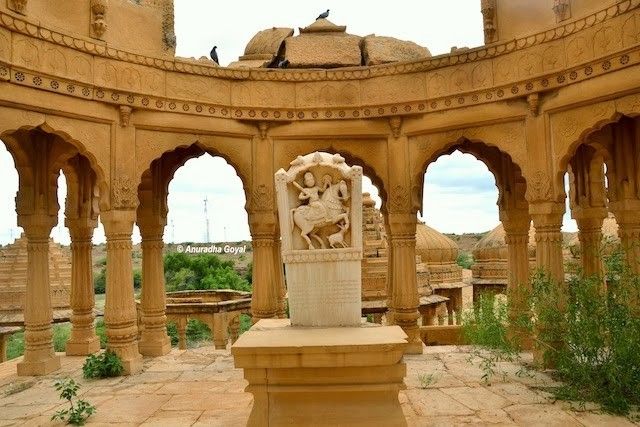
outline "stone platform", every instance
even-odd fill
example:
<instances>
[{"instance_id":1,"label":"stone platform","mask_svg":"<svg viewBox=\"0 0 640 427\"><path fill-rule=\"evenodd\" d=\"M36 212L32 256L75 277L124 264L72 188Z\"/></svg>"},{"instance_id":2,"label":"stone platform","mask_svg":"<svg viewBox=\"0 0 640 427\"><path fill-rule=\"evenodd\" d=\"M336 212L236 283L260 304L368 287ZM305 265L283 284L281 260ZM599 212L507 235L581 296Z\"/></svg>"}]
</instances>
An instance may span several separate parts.
<instances>
[{"instance_id":1,"label":"stone platform","mask_svg":"<svg viewBox=\"0 0 640 427\"><path fill-rule=\"evenodd\" d=\"M62 369L54 374L36 378L16 377L16 364L19 359L0 364L0 426L63 426L49 422L51 413L65 407L52 386L56 378L69 376L79 381L81 398L86 399L97 407L97 413L88 420L88 426L188 426L245 427L253 404L251 394L243 391L247 385L241 369L234 369L232 356L228 350L216 350L211 346L187 350L173 349L170 354L153 359L145 358L143 372L134 376L90 381L82 379L82 357L68 357L61 353ZM519 366L505 362L500 368L509 373L508 377L497 376L491 386L481 383L482 371L466 362L469 354L465 347L424 347L424 354L403 356L407 367L406 390L400 392L400 402L409 426L497 425L504 426L634 426L627 419L586 410L579 411L567 403L552 403L539 388L552 384L551 378L541 373L531 378L515 376ZM423 390L419 375L432 375L431 380Z\"/></svg>"},{"instance_id":2,"label":"stone platform","mask_svg":"<svg viewBox=\"0 0 640 427\"><path fill-rule=\"evenodd\" d=\"M248 422L248 426L363 426L407 426L398 398L399 391L405 388L404 379L406 368L402 358L407 346L407 336L399 326L383 326L364 323L359 327L324 328L292 327L288 319L262 319L238 339L231 349L236 367L243 368L245 378L249 383L246 390L254 395L253 408Z\"/></svg>"}]
</instances>

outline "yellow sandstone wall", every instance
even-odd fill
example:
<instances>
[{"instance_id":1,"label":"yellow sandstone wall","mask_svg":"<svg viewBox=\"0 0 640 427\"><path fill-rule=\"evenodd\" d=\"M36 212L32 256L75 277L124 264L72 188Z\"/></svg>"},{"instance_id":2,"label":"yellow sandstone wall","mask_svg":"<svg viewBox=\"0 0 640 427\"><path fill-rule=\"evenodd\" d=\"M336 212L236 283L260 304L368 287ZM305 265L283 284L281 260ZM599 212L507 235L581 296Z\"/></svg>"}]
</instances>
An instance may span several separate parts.
<instances>
[{"instance_id":1,"label":"yellow sandstone wall","mask_svg":"<svg viewBox=\"0 0 640 427\"><path fill-rule=\"evenodd\" d=\"M497 18L498 40L504 41L547 29L556 26L556 16L552 9L554 5L554 0L496 0ZM604 9L606 6L616 4L615 0L570 0L571 17L565 21L567 22Z\"/></svg>"},{"instance_id":2,"label":"yellow sandstone wall","mask_svg":"<svg viewBox=\"0 0 640 427\"><path fill-rule=\"evenodd\" d=\"M108 28L100 39L108 45L124 50L152 56L173 56L175 52L175 43L171 40L173 36L173 0L109 0L107 4L106 21ZM42 26L57 30L63 33L92 39L91 24L92 20L91 5L91 0L28 0L24 15L29 22L39 22ZM0 0L0 11L11 11L10 0Z\"/></svg>"}]
</instances>

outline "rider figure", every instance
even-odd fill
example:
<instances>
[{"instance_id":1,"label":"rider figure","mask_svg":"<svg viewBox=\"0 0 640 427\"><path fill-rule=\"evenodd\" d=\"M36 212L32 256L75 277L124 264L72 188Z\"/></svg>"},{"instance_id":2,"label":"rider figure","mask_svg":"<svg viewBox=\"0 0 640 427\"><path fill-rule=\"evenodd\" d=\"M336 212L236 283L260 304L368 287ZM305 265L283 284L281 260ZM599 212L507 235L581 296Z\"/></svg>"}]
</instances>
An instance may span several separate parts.
<instances>
[{"instance_id":1,"label":"rider figure","mask_svg":"<svg viewBox=\"0 0 640 427\"><path fill-rule=\"evenodd\" d=\"M326 178L329 176L329 185L331 185L331 177L328 175L323 176L323 184L322 189L315 184L315 176L310 172L306 172L304 175L304 184L305 188L303 188L299 195L299 200L308 200L308 205L310 209L308 220L314 221L326 218L327 214L326 208L320 200L320 193L325 191L328 188Z\"/></svg>"}]
</instances>

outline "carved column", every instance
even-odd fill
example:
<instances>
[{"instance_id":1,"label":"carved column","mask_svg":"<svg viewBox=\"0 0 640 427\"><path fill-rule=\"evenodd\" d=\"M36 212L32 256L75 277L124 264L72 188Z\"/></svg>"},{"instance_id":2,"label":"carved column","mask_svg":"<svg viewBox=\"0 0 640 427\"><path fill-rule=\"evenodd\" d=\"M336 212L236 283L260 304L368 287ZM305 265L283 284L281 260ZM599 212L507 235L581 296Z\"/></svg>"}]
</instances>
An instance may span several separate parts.
<instances>
[{"instance_id":1,"label":"carved column","mask_svg":"<svg viewBox=\"0 0 640 427\"><path fill-rule=\"evenodd\" d=\"M418 311L419 301L417 286L415 261L416 257L415 246L416 242L415 238L417 218L415 214L389 213L389 248L390 252L388 277L390 282L392 319L393 323L401 327L408 336L409 346L407 350L407 354L422 354L422 344L419 331L418 322L420 315Z\"/></svg>"},{"instance_id":2,"label":"carved column","mask_svg":"<svg viewBox=\"0 0 640 427\"><path fill-rule=\"evenodd\" d=\"M79 217L78 219L67 219L66 224L69 230L71 238L72 266L71 289L71 307L73 311L71 320L72 326L71 335L66 344L66 355L86 355L94 353L100 350L100 341L95 332L94 317L93 311L95 304L93 281L92 244L93 231L96 226L96 220Z\"/></svg>"},{"instance_id":3,"label":"carved column","mask_svg":"<svg viewBox=\"0 0 640 427\"><path fill-rule=\"evenodd\" d=\"M408 342L407 353L414 354L422 353L422 342L420 336L418 322L420 315L418 311L419 305L419 298L417 284L415 239L418 207L411 196L411 176L407 166L410 162L408 138L402 133L403 117L391 117L389 120L390 134L387 141L389 178L388 176L389 190L385 224L388 232L389 253L388 266L388 291L390 296L389 319L393 324L400 325L409 338Z\"/></svg>"},{"instance_id":4,"label":"carved column","mask_svg":"<svg viewBox=\"0 0 640 427\"><path fill-rule=\"evenodd\" d=\"M263 318L272 318L277 317L279 309L279 297L281 292L276 275L280 273L275 271L276 259L276 251L278 247L275 236L271 233L252 231L253 259L253 284L252 307L252 319L254 323ZM272 213L269 217L275 217ZM259 226L255 225L254 229Z\"/></svg>"},{"instance_id":5,"label":"carved column","mask_svg":"<svg viewBox=\"0 0 640 427\"><path fill-rule=\"evenodd\" d=\"M275 247L274 252L274 260L275 264L274 266L275 278L277 282L277 288L279 292L278 297L278 308L277 317L282 318L287 318L286 309L286 288L284 276L284 272L281 251L281 240L276 236L274 243Z\"/></svg>"},{"instance_id":6,"label":"carved column","mask_svg":"<svg viewBox=\"0 0 640 427\"><path fill-rule=\"evenodd\" d=\"M603 221L607 216L607 203L605 186L604 163L602 158L593 147L584 144L579 146L569 164L569 193L572 218L576 220L579 229L578 234L581 245L581 258L584 274L588 276L594 275L602 276L603 272L601 247L602 237L601 229Z\"/></svg>"},{"instance_id":7,"label":"carved column","mask_svg":"<svg viewBox=\"0 0 640 427\"><path fill-rule=\"evenodd\" d=\"M284 313L283 287L283 275L281 258L277 216L274 197L275 173L273 162L274 154L273 139L268 136L269 122L259 122L257 128L257 133L252 139L252 171L253 177L250 195L249 219L253 244L253 278L252 319L254 323L263 318L273 318Z\"/></svg>"},{"instance_id":8,"label":"carved column","mask_svg":"<svg viewBox=\"0 0 640 427\"><path fill-rule=\"evenodd\" d=\"M532 205L532 217L536 231L536 261L537 267L545 271L553 281L561 285L564 285L564 272L562 246L562 235L561 231L564 209L564 205L557 203L548 203L543 205Z\"/></svg>"},{"instance_id":9,"label":"carved column","mask_svg":"<svg viewBox=\"0 0 640 427\"><path fill-rule=\"evenodd\" d=\"M619 226L618 232L622 247L626 254L627 261L633 273L640 274L640 143L640 119L623 117L612 128L612 142L610 146L611 158L607 165L609 207L614 214Z\"/></svg>"},{"instance_id":10,"label":"carved column","mask_svg":"<svg viewBox=\"0 0 640 427\"><path fill-rule=\"evenodd\" d=\"M501 212L500 215L503 226L505 230L505 241L507 248L508 289L513 293L517 293L518 290L529 286L529 277L530 273L528 244L529 240L530 217L528 212L520 210L519 211Z\"/></svg>"},{"instance_id":11,"label":"carved column","mask_svg":"<svg viewBox=\"0 0 640 427\"><path fill-rule=\"evenodd\" d=\"M60 368L60 362L59 357L55 355L52 339L52 325L53 313L52 309L49 279L49 240L50 232L57 222L56 216L43 213L37 213L29 215L18 215L18 223L24 230L27 240L28 266L24 313L25 329L25 347L24 358L17 366L18 376L45 375Z\"/></svg>"},{"instance_id":12,"label":"carved column","mask_svg":"<svg viewBox=\"0 0 640 427\"><path fill-rule=\"evenodd\" d=\"M142 251L142 293L141 298L142 324L144 325L139 342L139 350L142 355L155 357L167 354L171 351L171 343L167 331L165 280L164 274L163 251L163 237L166 218L159 215L137 217L142 239L141 245Z\"/></svg>"},{"instance_id":13,"label":"carved column","mask_svg":"<svg viewBox=\"0 0 640 427\"><path fill-rule=\"evenodd\" d=\"M489 44L497 41L497 32L496 17L497 13L496 6L496 0L481 0L481 12L483 16L484 42L485 44Z\"/></svg>"},{"instance_id":14,"label":"carved column","mask_svg":"<svg viewBox=\"0 0 640 427\"><path fill-rule=\"evenodd\" d=\"M580 243L580 255L584 276L596 276L603 277L602 248L602 227L603 221L607 214L606 209L592 209L587 211L575 212L572 211L572 217L576 220L578 227L578 236Z\"/></svg>"},{"instance_id":15,"label":"carved column","mask_svg":"<svg viewBox=\"0 0 640 427\"><path fill-rule=\"evenodd\" d=\"M627 262L631 271L635 275L640 275L640 200L628 201L624 203L618 203L612 204L611 208L614 213L617 222L619 226L618 233L622 249L625 251Z\"/></svg>"},{"instance_id":16,"label":"carved column","mask_svg":"<svg viewBox=\"0 0 640 427\"><path fill-rule=\"evenodd\" d=\"M108 347L119 355L123 362L125 374L132 374L138 372L142 369L142 358L138 350L136 309L134 297L131 235L136 214L134 209L127 210L110 210L101 214L101 220L104 226L107 242L106 287L106 298L104 318L107 329Z\"/></svg>"}]
</instances>

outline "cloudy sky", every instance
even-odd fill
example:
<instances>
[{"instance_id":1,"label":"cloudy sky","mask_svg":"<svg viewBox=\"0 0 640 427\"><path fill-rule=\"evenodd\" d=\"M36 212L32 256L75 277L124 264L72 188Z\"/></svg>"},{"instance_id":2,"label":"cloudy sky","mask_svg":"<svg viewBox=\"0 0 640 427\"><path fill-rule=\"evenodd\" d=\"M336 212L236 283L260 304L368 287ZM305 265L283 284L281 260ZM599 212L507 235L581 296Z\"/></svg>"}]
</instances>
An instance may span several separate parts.
<instances>
[{"instance_id":1,"label":"cloudy sky","mask_svg":"<svg viewBox=\"0 0 640 427\"><path fill-rule=\"evenodd\" d=\"M207 0L175 0L176 33L178 38L177 55L187 57L207 56L212 46L217 45L221 64L225 65L242 55L246 44L257 31L277 26L296 28L311 24L317 15L327 9L331 9L330 20L338 25L347 25L348 32L359 35L377 34L412 41L429 48L433 55L448 53L452 46L477 46L483 43L480 0L450 0L443 2L420 0L397 0L387 3L358 0L327 0L321 1L280 0L276 2L253 0L222 2ZM250 239L241 182L232 167L222 159L206 156L188 161L176 174L170 186L168 226L165 231L165 241L204 241L206 236L204 199L207 198L210 241ZM425 181L423 219L431 226L443 232L481 232L494 228L498 224L497 195L494 179L485 166L470 155L457 153L442 157L428 168ZM14 199L18 181L11 156L0 144L0 200L6 201L0 205L0 244L8 243L20 233L16 220ZM63 224L64 219L61 211L59 225L52 232L53 239L66 244L70 240ZM62 177L59 182L59 199L62 207L67 187ZM364 190L372 193L377 199L377 189L365 178ZM99 226L94 239L96 243L105 241L103 229ZM574 232L576 224L566 218L564 230ZM139 233L134 230L134 240L139 242Z\"/></svg>"}]
</instances>

